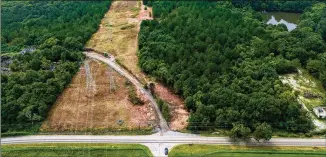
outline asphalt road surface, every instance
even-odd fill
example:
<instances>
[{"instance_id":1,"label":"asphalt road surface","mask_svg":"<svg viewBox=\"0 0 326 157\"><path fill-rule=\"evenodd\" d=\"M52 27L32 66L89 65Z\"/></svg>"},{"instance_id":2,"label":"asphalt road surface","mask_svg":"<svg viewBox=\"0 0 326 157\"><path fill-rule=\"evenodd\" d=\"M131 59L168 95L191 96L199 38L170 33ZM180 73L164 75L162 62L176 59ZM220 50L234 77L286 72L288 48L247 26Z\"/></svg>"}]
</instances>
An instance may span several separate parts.
<instances>
[{"instance_id":1,"label":"asphalt road surface","mask_svg":"<svg viewBox=\"0 0 326 157\"><path fill-rule=\"evenodd\" d=\"M261 142L259 143L254 140L246 143L242 142L238 143L232 141L226 137L204 137L190 134L186 134L168 131L164 133L157 133L152 135L130 136L118 136L96 135L36 135L30 136L10 137L6 137L1 139L1 144L15 144L38 143L119 143L138 144L142 144L148 146L154 156L164 156L164 148L169 148L170 151L173 146L180 144L206 144L229 145L249 145L254 146L258 145L263 146L326 146L326 139L306 138L274 138L267 142Z\"/></svg>"}]
</instances>

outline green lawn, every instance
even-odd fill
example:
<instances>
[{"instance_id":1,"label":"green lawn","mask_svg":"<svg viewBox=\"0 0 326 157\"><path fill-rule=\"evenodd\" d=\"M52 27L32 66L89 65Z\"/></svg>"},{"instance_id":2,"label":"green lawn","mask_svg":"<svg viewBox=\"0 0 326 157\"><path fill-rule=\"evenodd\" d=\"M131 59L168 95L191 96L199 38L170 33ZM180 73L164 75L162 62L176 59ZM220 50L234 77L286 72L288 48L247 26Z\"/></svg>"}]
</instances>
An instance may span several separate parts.
<instances>
[{"instance_id":1,"label":"green lawn","mask_svg":"<svg viewBox=\"0 0 326 157\"><path fill-rule=\"evenodd\" d=\"M30 144L8 145L2 145L1 156L4 157L55 157L59 156L70 157L121 157L119 156L128 157L152 157L152 155L147 147L142 145L136 144L85 144L81 143L75 144L69 144L63 143L65 144Z\"/></svg>"},{"instance_id":2,"label":"green lawn","mask_svg":"<svg viewBox=\"0 0 326 157\"><path fill-rule=\"evenodd\" d=\"M210 145L180 145L173 148L169 154L169 157L190 157L194 156L199 157L326 157L326 147L258 147L250 146L252 147L244 146L232 146Z\"/></svg>"}]
</instances>

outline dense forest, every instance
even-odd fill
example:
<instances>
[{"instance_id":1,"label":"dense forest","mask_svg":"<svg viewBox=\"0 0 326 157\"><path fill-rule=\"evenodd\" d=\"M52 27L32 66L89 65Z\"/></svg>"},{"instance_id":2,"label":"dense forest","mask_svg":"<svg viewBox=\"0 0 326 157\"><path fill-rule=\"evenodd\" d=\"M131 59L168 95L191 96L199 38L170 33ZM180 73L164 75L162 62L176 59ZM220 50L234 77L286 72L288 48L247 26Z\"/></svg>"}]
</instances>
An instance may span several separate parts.
<instances>
[{"instance_id":1,"label":"dense forest","mask_svg":"<svg viewBox=\"0 0 326 157\"><path fill-rule=\"evenodd\" d=\"M310 7L314 4L317 3L323 0L291 0L293 1L285 0L261 0L257 1L249 0L232 0L233 7L234 6L240 8L246 7L250 7L255 10L258 11L276 11L293 12L302 13L305 9ZM155 0L143 0L144 4L150 6L154 7L153 14L155 17L159 17L162 15L166 15L170 12L177 7L182 5L183 6L188 5L190 4L186 2L172 3L168 2L155 3Z\"/></svg>"},{"instance_id":2,"label":"dense forest","mask_svg":"<svg viewBox=\"0 0 326 157\"><path fill-rule=\"evenodd\" d=\"M311 6L319 1L315 0L290 0L292 1L286 0L261 0L257 1L247 0L232 0L232 3L237 7L251 6L254 10L259 11L275 11L294 12L303 12L307 7L311 7Z\"/></svg>"},{"instance_id":3,"label":"dense forest","mask_svg":"<svg viewBox=\"0 0 326 157\"><path fill-rule=\"evenodd\" d=\"M244 130L256 130L261 125L267 125L277 129L282 129L295 132L306 132L312 129L313 125L307 113L296 100L296 95L289 86L283 85L279 79L279 75L296 72L298 67L307 68L313 75L321 80L326 88L325 73L326 45L323 39L325 31L325 3L316 3L312 8L306 9L298 28L289 33L284 25L273 26L265 24L261 15L249 6L243 7L235 7L233 3L225 2L149 2L152 6L156 20L142 22L139 37L139 64L143 71L152 75L173 89L177 93L184 97L186 106L191 113L189 120L189 129L204 129L219 127L243 128L242 126L250 128Z\"/></svg>"},{"instance_id":4,"label":"dense forest","mask_svg":"<svg viewBox=\"0 0 326 157\"><path fill-rule=\"evenodd\" d=\"M299 25L299 29L303 31L306 30L310 32L310 34L305 34L305 36L300 36L302 41L304 41L308 38L309 39L316 38L314 39L316 42L320 42L320 36L322 37L325 42L326 40L326 4L324 3L319 3L310 8L302 15L300 24ZM316 51L310 56L309 57L306 67L312 75L322 81L324 87L326 88L326 54L325 45L324 47L320 47L321 51ZM305 43L308 44L313 44L313 45L310 46L316 46L315 44L316 43ZM323 44L318 44L317 46L320 45L320 46Z\"/></svg>"},{"instance_id":5,"label":"dense forest","mask_svg":"<svg viewBox=\"0 0 326 157\"><path fill-rule=\"evenodd\" d=\"M1 132L30 129L32 124L44 120L51 105L55 102L57 97L70 82L73 76L78 70L82 60L84 57L80 51L85 43L97 29L100 21L110 6L110 1L96 1L92 2L76 1L70 2L66 1L45 1L41 2L35 1L19 1L15 2L2 2L2 9L1 22L2 30L1 43L2 53L10 53L13 57L11 58L12 62L9 66L10 72L1 75L1 115L2 121ZM36 51L20 51L32 46ZM37 124L34 128L38 128Z\"/></svg>"}]
</instances>

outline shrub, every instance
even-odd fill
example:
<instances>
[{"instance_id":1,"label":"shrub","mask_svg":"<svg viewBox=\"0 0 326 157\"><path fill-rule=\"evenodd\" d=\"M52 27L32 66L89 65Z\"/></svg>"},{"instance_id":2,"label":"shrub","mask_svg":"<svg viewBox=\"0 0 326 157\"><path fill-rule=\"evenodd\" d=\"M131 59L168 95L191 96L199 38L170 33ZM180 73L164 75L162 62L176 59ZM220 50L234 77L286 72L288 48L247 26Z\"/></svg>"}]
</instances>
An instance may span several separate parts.
<instances>
[{"instance_id":1,"label":"shrub","mask_svg":"<svg viewBox=\"0 0 326 157\"><path fill-rule=\"evenodd\" d=\"M144 103L137 95L134 88L131 88L129 91L128 100L132 103L136 105L143 105Z\"/></svg>"},{"instance_id":2,"label":"shrub","mask_svg":"<svg viewBox=\"0 0 326 157\"><path fill-rule=\"evenodd\" d=\"M258 141L260 141L262 139L266 141L270 140L272 136L272 130L271 126L264 122L264 123L261 124L257 126L253 134L254 139Z\"/></svg>"},{"instance_id":3,"label":"shrub","mask_svg":"<svg viewBox=\"0 0 326 157\"><path fill-rule=\"evenodd\" d=\"M130 24L128 25L123 26L119 29L124 30L134 28L136 26L134 24Z\"/></svg>"},{"instance_id":4,"label":"shrub","mask_svg":"<svg viewBox=\"0 0 326 157\"><path fill-rule=\"evenodd\" d=\"M231 131L230 138L234 140L237 139L237 138L246 140L250 138L251 129L247 127L242 124L233 124L233 127Z\"/></svg>"},{"instance_id":5,"label":"shrub","mask_svg":"<svg viewBox=\"0 0 326 157\"><path fill-rule=\"evenodd\" d=\"M168 122L170 119L169 107L167 103L163 103L162 110L162 114L165 120Z\"/></svg>"}]
</instances>

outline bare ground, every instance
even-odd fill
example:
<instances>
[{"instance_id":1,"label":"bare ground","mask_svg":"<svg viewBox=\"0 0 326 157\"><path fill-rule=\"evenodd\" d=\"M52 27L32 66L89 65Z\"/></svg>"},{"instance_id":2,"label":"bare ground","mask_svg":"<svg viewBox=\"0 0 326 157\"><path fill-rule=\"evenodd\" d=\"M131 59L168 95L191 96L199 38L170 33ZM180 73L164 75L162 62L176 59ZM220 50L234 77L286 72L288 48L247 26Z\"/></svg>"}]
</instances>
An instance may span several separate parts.
<instances>
[{"instance_id":1,"label":"bare ground","mask_svg":"<svg viewBox=\"0 0 326 157\"><path fill-rule=\"evenodd\" d=\"M165 101L166 102L168 102L171 116L170 125L171 130L182 130L186 128L188 123L187 121L189 116L189 114L185 108L184 101L183 99L174 94L167 88L161 84L160 83L156 83L155 85L155 89L154 90L158 97Z\"/></svg>"},{"instance_id":2,"label":"bare ground","mask_svg":"<svg viewBox=\"0 0 326 157\"><path fill-rule=\"evenodd\" d=\"M121 128L128 129L148 128L151 121L155 119L155 115L150 104L146 104L142 106L133 105L128 99L128 89L125 84L126 79L102 63L97 61L91 60L89 65L94 82L93 87L94 90L87 88L87 83L85 66L81 66L80 70L73 79L72 82L64 91L50 111L48 118L43 124L40 131L56 131L77 130L94 129L107 128L117 129ZM117 124L117 120L122 120L125 122L121 125ZM114 81L109 81L111 76ZM109 86L116 87L115 90Z\"/></svg>"},{"instance_id":3,"label":"bare ground","mask_svg":"<svg viewBox=\"0 0 326 157\"><path fill-rule=\"evenodd\" d=\"M138 58L137 54L138 48L138 33L140 29L140 24L142 20L150 20L154 19L148 14L152 13L152 8L148 6L146 11L144 5L140 5L137 1L114 1L112 4L110 9L102 20L99 30L94 34L86 46L102 52L107 52L115 56L116 60L120 62L134 75L142 82L149 82L150 78L143 73L138 65ZM161 99L171 104L170 106L172 118L170 124L171 130L179 130L184 129L187 125L187 121L189 114L184 108L183 100L176 95L171 92L167 88L160 84L157 84L156 92ZM135 27L126 29L121 29L122 27L130 25L134 25Z\"/></svg>"}]
</instances>

